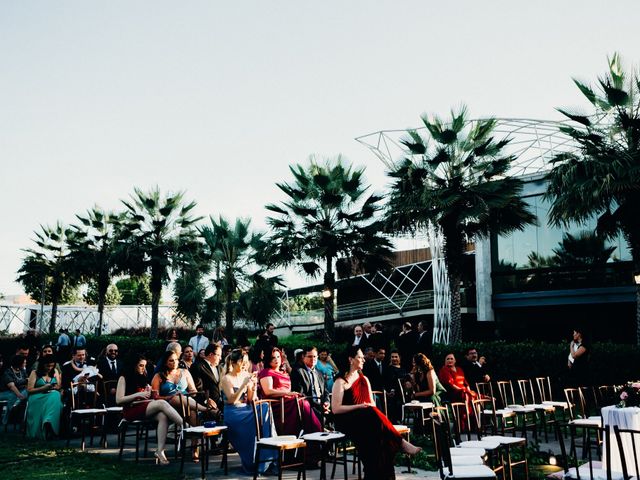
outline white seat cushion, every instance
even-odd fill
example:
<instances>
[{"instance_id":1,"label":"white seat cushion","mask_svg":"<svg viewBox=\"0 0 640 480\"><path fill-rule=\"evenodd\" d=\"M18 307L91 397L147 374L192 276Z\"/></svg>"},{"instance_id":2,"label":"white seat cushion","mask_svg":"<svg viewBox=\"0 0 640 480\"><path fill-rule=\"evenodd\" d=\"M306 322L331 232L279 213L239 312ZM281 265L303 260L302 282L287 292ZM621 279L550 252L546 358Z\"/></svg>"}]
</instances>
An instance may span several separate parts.
<instances>
[{"instance_id":1,"label":"white seat cushion","mask_svg":"<svg viewBox=\"0 0 640 480\"><path fill-rule=\"evenodd\" d=\"M105 410L109 412L121 412L123 411L123 407L119 406L116 406L112 407L107 407Z\"/></svg>"},{"instance_id":2,"label":"white seat cushion","mask_svg":"<svg viewBox=\"0 0 640 480\"><path fill-rule=\"evenodd\" d=\"M602 463L599 461L592 461L593 476L593 480L607 480L607 473L602 467ZM587 462L579 467L579 479L590 479L591 477L589 462ZM576 471L575 467L569 469L567 473L562 476L566 479L577 479ZM623 473L612 471L612 480L623 480Z\"/></svg>"},{"instance_id":3,"label":"white seat cushion","mask_svg":"<svg viewBox=\"0 0 640 480\"><path fill-rule=\"evenodd\" d=\"M543 401L542 404L545 405L550 405L558 408L562 408L566 409L570 407L569 406L567 403L568 402L554 401Z\"/></svg>"},{"instance_id":4,"label":"white seat cushion","mask_svg":"<svg viewBox=\"0 0 640 480\"><path fill-rule=\"evenodd\" d=\"M399 433L405 433L410 432L410 428L405 425L394 425L395 430Z\"/></svg>"},{"instance_id":5,"label":"white seat cushion","mask_svg":"<svg viewBox=\"0 0 640 480\"><path fill-rule=\"evenodd\" d=\"M519 405L508 405L508 408L513 411L519 413L531 413L535 412L535 408L534 407Z\"/></svg>"},{"instance_id":6,"label":"white seat cushion","mask_svg":"<svg viewBox=\"0 0 640 480\"><path fill-rule=\"evenodd\" d=\"M495 412L496 416L506 417L510 417L515 415L515 413L513 410L506 408L508 409L497 409ZM483 414L488 415L492 415L494 411L490 410L485 410L484 409Z\"/></svg>"},{"instance_id":7,"label":"white seat cushion","mask_svg":"<svg viewBox=\"0 0 640 480\"><path fill-rule=\"evenodd\" d=\"M304 445L304 441L293 436L284 436L282 437L270 437L261 439L258 443L263 445L274 446L281 447L279 446L295 445L300 443Z\"/></svg>"},{"instance_id":8,"label":"white seat cushion","mask_svg":"<svg viewBox=\"0 0 640 480\"><path fill-rule=\"evenodd\" d=\"M452 464L454 467L461 466L465 466L484 465L484 462L481 456L471 455L457 455L451 457Z\"/></svg>"},{"instance_id":9,"label":"white seat cushion","mask_svg":"<svg viewBox=\"0 0 640 480\"><path fill-rule=\"evenodd\" d=\"M578 426L595 426L600 427L601 425L601 420L598 416L597 418L591 419L592 418L584 419L578 419L572 420L568 423L570 424Z\"/></svg>"},{"instance_id":10,"label":"white seat cushion","mask_svg":"<svg viewBox=\"0 0 640 480\"><path fill-rule=\"evenodd\" d=\"M500 447L500 443L496 441L488 440L473 440L469 441L464 441L459 443L458 446L465 448L481 448L487 450L494 450Z\"/></svg>"},{"instance_id":11,"label":"white seat cushion","mask_svg":"<svg viewBox=\"0 0 640 480\"><path fill-rule=\"evenodd\" d=\"M315 432L311 433L305 434L301 437L305 440L321 442L325 442L342 439L346 436L342 433L330 432Z\"/></svg>"},{"instance_id":12,"label":"white seat cushion","mask_svg":"<svg viewBox=\"0 0 640 480\"><path fill-rule=\"evenodd\" d=\"M89 408L85 409L78 409L72 410L73 415L74 414L89 414L106 413L106 409L94 409Z\"/></svg>"},{"instance_id":13,"label":"white seat cushion","mask_svg":"<svg viewBox=\"0 0 640 480\"><path fill-rule=\"evenodd\" d=\"M451 447L449 450L452 457L459 455L464 456L473 455L482 457L486 454L486 450L482 448L475 448L469 447L465 448L459 447Z\"/></svg>"},{"instance_id":14,"label":"white seat cushion","mask_svg":"<svg viewBox=\"0 0 640 480\"><path fill-rule=\"evenodd\" d=\"M526 439L519 437L515 437L495 435L496 436L486 436L482 437L482 440L492 441L496 441L503 445L511 445L521 443L525 443Z\"/></svg>"},{"instance_id":15,"label":"white seat cushion","mask_svg":"<svg viewBox=\"0 0 640 480\"><path fill-rule=\"evenodd\" d=\"M484 465L477 465L473 466L458 466L452 468L453 475L447 475L447 478L496 478L496 476L492 469Z\"/></svg>"}]
</instances>

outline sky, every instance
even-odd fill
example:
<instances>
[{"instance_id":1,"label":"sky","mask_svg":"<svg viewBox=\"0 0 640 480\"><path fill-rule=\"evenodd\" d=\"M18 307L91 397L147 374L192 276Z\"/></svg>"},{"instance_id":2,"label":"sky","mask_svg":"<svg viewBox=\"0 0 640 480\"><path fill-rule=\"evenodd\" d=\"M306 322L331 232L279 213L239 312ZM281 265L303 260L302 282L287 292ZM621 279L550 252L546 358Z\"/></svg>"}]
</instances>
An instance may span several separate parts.
<instances>
[{"instance_id":1,"label":"sky","mask_svg":"<svg viewBox=\"0 0 640 480\"><path fill-rule=\"evenodd\" d=\"M196 200L198 215L251 218L255 228L265 229L265 204L285 199L274 183L290 180L289 164L305 163L310 154L329 158L341 153L355 165L367 167L367 178L375 190L383 191L387 182L381 162L353 138L372 132L419 126L421 113L447 114L451 108L466 103L472 116L560 119L555 107L586 106L571 78L593 81L607 70L606 56L619 51L628 67L638 66L640 55L640 2L629 0L606 2L589 0L458 2L327 0L322 2L278 1L111 1L107 2L7 0L0 1L0 292L10 295L22 292L14 277L39 224L69 223L93 205L116 210L137 186L145 190L157 185L165 192L184 190L188 200ZM290 277L290 287L306 284L306 279Z\"/></svg>"}]
</instances>

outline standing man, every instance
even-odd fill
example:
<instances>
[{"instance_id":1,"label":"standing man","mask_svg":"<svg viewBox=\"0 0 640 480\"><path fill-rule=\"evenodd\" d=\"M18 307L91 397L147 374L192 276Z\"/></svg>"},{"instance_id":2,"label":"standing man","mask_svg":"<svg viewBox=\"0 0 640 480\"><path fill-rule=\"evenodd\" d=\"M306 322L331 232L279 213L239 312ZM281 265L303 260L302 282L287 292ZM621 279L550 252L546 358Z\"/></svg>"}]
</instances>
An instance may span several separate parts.
<instances>
[{"instance_id":1,"label":"standing man","mask_svg":"<svg viewBox=\"0 0 640 480\"><path fill-rule=\"evenodd\" d=\"M218 416L223 407L220 391L219 383L222 376L222 370L220 366L222 347L217 344L209 344L205 350L205 357L197 359L190 369L190 372L193 378L195 386L198 391L204 391L208 392L208 407L212 409L215 415ZM204 403L200 398L200 403Z\"/></svg>"},{"instance_id":2,"label":"standing man","mask_svg":"<svg viewBox=\"0 0 640 480\"><path fill-rule=\"evenodd\" d=\"M68 361L70 356L71 350L71 341L66 329L61 329L60 334L56 343L58 359L58 363L63 364Z\"/></svg>"},{"instance_id":3,"label":"standing man","mask_svg":"<svg viewBox=\"0 0 640 480\"><path fill-rule=\"evenodd\" d=\"M278 337L274 334L275 328L274 323L268 323L265 328L264 332L260 334L257 338L254 348L258 350L262 351L265 359L269 356L273 348L278 346Z\"/></svg>"},{"instance_id":4,"label":"standing man","mask_svg":"<svg viewBox=\"0 0 640 480\"><path fill-rule=\"evenodd\" d=\"M375 352L374 358L365 362L363 369L363 373L369 380L373 391L381 391L385 389L385 378L387 375L387 365L385 365L386 351L384 347L379 347Z\"/></svg>"},{"instance_id":5,"label":"standing man","mask_svg":"<svg viewBox=\"0 0 640 480\"><path fill-rule=\"evenodd\" d=\"M482 382L489 382L490 378L485 367L485 363L479 361L477 349L474 347L469 347L465 355L465 359L461 362L461 366L467 380L471 389L477 392L476 384Z\"/></svg>"},{"instance_id":6,"label":"standing man","mask_svg":"<svg viewBox=\"0 0 640 480\"><path fill-rule=\"evenodd\" d=\"M359 346L363 336L363 330L361 326L357 324L354 328L354 339L352 343L352 346Z\"/></svg>"},{"instance_id":7,"label":"standing man","mask_svg":"<svg viewBox=\"0 0 640 480\"><path fill-rule=\"evenodd\" d=\"M73 345L71 346L75 347L86 348L86 339L84 335L81 332L79 328L76 328L75 333L75 335L73 339Z\"/></svg>"},{"instance_id":8,"label":"standing man","mask_svg":"<svg viewBox=\"0 0 640 480\"><path fill-rule=\"evenodd\" d=\"M410 371L412 366L412 360L417 344L417 335L410 322L405 322L402 327L402 330L396 339L396 344L401 360L402 368L406 371Z\"/></svg>"},{"instance_id":9,"label":"standing man","mask_svg":"<svg viewBox=\"0 0 640 480\"><path fill-rule=\"evenodd\" d=\"M417 328L417 339L415 353L422 353L429 358L431 358L431 340L426 330L425 322L419 321Z\"/></svg>"},{"instance_id":10,"label":"standing man","mask_svg":"<svg viewBox=\"0 0 640 480\"><path fill-rule=\"evenodd\" d=\"M329 403L329 392L327 391L324 376L316 368L318 357L318 352L316 347L312 346L307 346L303 349L302 364L293 369L291 373L291 390L294 392L299 392L310 398L310 403L324 424L324 416L328 413Z\"/></svg>"},{"instance_id":11,"label":"standing man","mask_svg":"<svg viewBox=\"0 0 640 480\"><path fill-rule=\"evenodd\" d=\"M204 336L204 327L201 325L196 325L196 335L191 338L188 343L192 348L194 352L198 352L202 349L206 349L210 342L208 338Z\"/></svg>"}]
</instances>

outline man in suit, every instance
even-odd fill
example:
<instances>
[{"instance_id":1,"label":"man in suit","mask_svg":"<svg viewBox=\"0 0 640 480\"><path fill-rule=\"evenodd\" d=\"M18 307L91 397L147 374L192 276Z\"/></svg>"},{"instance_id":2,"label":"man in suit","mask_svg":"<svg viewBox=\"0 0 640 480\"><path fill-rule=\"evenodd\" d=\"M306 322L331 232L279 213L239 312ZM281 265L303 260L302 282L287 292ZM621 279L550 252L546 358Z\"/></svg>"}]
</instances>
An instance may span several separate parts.
<instances>
[{"instance_id":1,"label":"man in suit","mask_svg":"<svg viewBox=\"0 0 640 480\"><path fill-rule=\"evenodd\" d=\"M214 414L219 413L223 407L220 391L220 381L223 375L222 369L220 365L222 348L219 344L209 344L205 350L205 356L203 359L199 358L190 368L190 372L193 378L195 386L198 391L204 391L208 393L209 398L208 403L208 407L214 410Z\"/></svg>"},{"instance_id":2,"label":"man in suit","mask_svg":"<svg viewBox=\"0 0 640 480\"><path fill-rule=\"evenodd\" d=\"M412 361L417 345L417 335L410 322L405 322L402 327L402 330L396 339L396 344L401 360L402 368L406 371L410 371L412 366Z\"/></svg>"},{"instance_id":3,"label":"man in suit","mask_svg":"<svg viewBox=\"0 0 640 480\"><path fill-rule=\"evenodd\" d=\"M424 322L420 321L417 327L417 333L416 346L415 353L422 353L429 358L431 358L431 353L432 349L431 340L426 330L426 326Z\"/></svg>"},{"instance_id":4,"label":"man in suit","mask_svg":"<svg viewBox=\"0 0 640 480\"><path fill-rule=\"evenodd\" d=\"M379 347L375 353L375 357L371 360L366 361L363 368L363 373L369 380L373 391L381 391L385 389L385 380L387 373L387 365L385 364L386 350L384 347Z\"/></svg>"},{"instance_id":5,"label":"man in suit","mask_svg":"<svg viewBox=\"0 0 640 480\"><path fill-rule=\"evenodd\" d=\"M291 373L291 387L292 391L301 393L310 398L310 403L324 424L324 416L328 413L329 403L329 395L324 377L316 368L318 357L318 351L316 347L312 346L307 346L303 348L302 364L293 369Z\"/></svg>"},{"instance_id":6,"label":"man in suit","mask_svg":"<svg viewBox=\"0 0 640 480\"><path fill-rule=\"evenodd\" d=\"M118 358L119 352L117 344L109 344L106 348L106 354L98 360L97 367L102 377L102 382L111 381L117 381L122 373L123 369L123 362ZM107 406L115 406L116 384L112 384L107 392L107 396L106 400Z\"/></svg>"},{"instance_id":7,"label":"man in suit","mask_svg":"<svg viewBox=\"0 0 640 480\"><path fill-rule=\"evenodd\" d=\"M61 379L62 387L65 391L70 389L70 385L74 378L83 370L86 365L86 350L83 348L74 348L72 352L72 359L63 364L61 368Z\"/></svg>"},{"instance_id":8,"label":"man in suit","mask_svg":"<svg viewBox=\"0 0 640 480\"><path fill-rule=\"evenodd\" d=\"M359 346L361 341L362 341L363 335L363 330L361 326L360 325L356 325L353 332L354 334L354 338L352 342L352 346Z\"/></svg>"},{"instance_id":9,"label":"man in suit","mask_svg":"<svg viewBox=\"0 0 640 480\"><path fill-rule=\"evenodd\" d=\"M468 348L464 359L460 365L463 371L471 389L477 391L476 384L482 382L489 382L490 380L484 361L484 357L481 357L483 361L479 361L477 349L473 347Z\"/></svg>"}]
</instances>

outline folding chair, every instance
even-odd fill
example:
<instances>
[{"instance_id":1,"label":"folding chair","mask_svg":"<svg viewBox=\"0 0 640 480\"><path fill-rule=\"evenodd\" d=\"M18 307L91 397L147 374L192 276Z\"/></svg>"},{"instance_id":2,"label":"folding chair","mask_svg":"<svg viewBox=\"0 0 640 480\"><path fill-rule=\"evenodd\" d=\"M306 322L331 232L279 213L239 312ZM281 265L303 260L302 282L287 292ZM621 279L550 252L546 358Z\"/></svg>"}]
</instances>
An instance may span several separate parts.
<instances>
[{"instance_id":1,"label":"folding chair","mask_svg":"<svg viewBox=\"0 0 640 480\"><path fill-rule=\"evenodd\" d=\"M81 451L85 449L86 427L88 427L90 432L90 445L92 448L95 429L104 430L104 416L107 410L103 408L95 408L97 402L98 388L95 383L85 382L71 382L70 387L71 409L69 413L69 428L67 440L67 445L69 447L74 423L78 421L78 428L81 433ZM101 439L104 434L101 430ZM101 418L98 424L98 418Z\"/></svg>"},{"instance_id":2,"label":"folding chair","mask_svg":"<svg viewBox=\"0 0 640 480\"><path fill-rule=\"evenodd\" d=\"M537 440L537 420L535 408L522 405L516 402L512 382L510 381L500 381L496 382L500 401L502 408L508 408L516 413L518 426L522 429L523 436L526 437L527 430L532 430L533 438Z\"/></svg>"}]
</instances>

